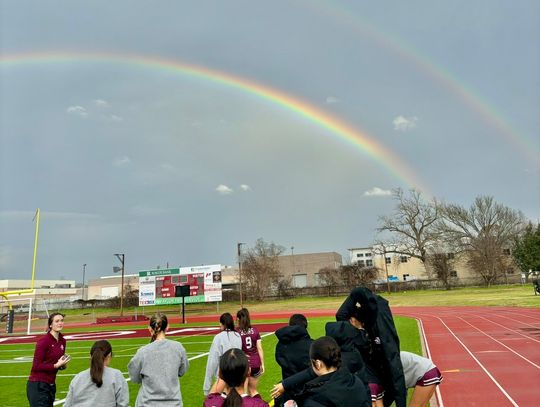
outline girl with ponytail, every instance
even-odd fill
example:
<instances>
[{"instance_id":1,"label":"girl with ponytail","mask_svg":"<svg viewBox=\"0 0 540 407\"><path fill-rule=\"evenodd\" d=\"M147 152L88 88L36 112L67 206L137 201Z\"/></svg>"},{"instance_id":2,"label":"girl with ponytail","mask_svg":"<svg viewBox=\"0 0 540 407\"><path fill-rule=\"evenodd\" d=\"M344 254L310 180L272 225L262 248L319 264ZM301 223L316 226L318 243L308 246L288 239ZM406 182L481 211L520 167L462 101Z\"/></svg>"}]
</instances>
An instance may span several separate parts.
<instances>
[{"instance_id":1,"label":"girl with ponytail","mask_svg":"<svg viewBox=\"0 0 540 407\"><path fill-rule=\"evenodd\" d=\"M224 383L219 380L218 372L220 357L228 350L232 348L241 348L242 344L241 337L239 333L235 331L233 316L228 312L220 315L220 332L214 338L208 355L205 378L203 386L204 395L208 395L214 379L218 378L217 386L216 390L218 393L222 391L224 387Z\"/></svg>"},{"instance_id":2,"label":"girl with ponytail","mask_svg":"<svg viewBox=\"0 0 540 407\"><path fill-rule=\"evenodd\" d=\"M268 404L261 398L259 394L251 395L246 394L248 385L248 378L250 369L248 359L246 355L241 349L235 348L231 348L222 355L219 362L219 378L224 384L224 390L221 394L216 390L218 382L215 383L205 401L202 407L268 407Z\"/></svg>"},{"instance_id":3,"label":"girl with ponytail","mask_svg":"<svg viewBox=\"0 0 540 407\"><path fill-rule=\"evenodd\" d=\"M188 369L189 363L186 352L181 343L165 338L168 327L168 320L166 315L158 313L150 319L148 328L151 335L150 343L140 348L128 364L129 376L133 382L141 384L135 405L137 407L155 405L175 407L182 407L183 403L181 395L180 384L178 378L184 375Z\"/></svg>"},{"instance_id":4,"label":"girl with ponytail","mask_svg":"<svg viewBox=\"0 0 540 407\"><path fill-rule=\"evenodd\" d=\"M122 374L119 370L109 367L112 359L112 348L109 342L105 340L101 340L94 343L90 352L91 357L90 368L77 374L71 381L64 406L90 407L100 406L109 407L127 407L129 404L129 396L128 385Z\"/></svg>"}]
</instances>

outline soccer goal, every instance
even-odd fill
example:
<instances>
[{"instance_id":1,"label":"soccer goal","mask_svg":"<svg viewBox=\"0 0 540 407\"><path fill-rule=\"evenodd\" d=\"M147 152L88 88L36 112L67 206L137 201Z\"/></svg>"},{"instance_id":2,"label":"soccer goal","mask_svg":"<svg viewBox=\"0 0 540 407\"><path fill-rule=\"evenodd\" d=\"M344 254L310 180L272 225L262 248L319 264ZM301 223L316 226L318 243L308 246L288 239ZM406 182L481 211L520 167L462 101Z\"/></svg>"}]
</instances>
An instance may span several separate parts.
<instances>
[{"instance_id":1,"label":"soccer goal","mask_svg":"<svg viewBox=\"0 0 540 407\"><path fill-rule=\"evenodd\" d=\"M11 323L12 333L17 334L25 333L28 335L45 332L47 327L48 311L45 301L42 299L35 299L30 297L24 298L7 298L0 296L0 319L1 323L4 328L2 333L8 333ZM10 322L10 317L13 320Z\"/></svg>"}]
</instances>

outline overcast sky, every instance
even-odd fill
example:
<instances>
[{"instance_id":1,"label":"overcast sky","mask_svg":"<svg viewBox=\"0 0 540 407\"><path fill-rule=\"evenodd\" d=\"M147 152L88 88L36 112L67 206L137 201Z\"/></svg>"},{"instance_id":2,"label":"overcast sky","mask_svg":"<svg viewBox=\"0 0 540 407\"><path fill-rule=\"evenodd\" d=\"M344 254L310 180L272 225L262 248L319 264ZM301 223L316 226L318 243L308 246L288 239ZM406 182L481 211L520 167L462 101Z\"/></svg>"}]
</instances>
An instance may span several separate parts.
<instances>
[{"instance_id":1,"label":"overcast sky","mask_svg":"<svg viewBox=\"0 0 540 407\"><path fill-rule=\"evenodd\" d=\"M477 195L489 195L538 222L540 213L540 1L383 1L379 2L339 1L131 1L4 1L0 4L0 278L29 278L31 274L35 209L42 208L36 278L82 279L82 264L87 264L87 279L109 274L118 263L112 253L126 253L126 273L167 265L235 264L237 241L252 245L259 236L300 253L335 251L347 256L347 248L369 246L374 240L378 217L392 211L391 189L416 187L440 199L469 206ZM151 62L159 60L198 67L277 91L291 101L300 101L366 138L355 145L327 127L264 96L205 77L165 69ZM365 152L368 138L383 146L379 157Z\"/></svg>"}]
</instances>

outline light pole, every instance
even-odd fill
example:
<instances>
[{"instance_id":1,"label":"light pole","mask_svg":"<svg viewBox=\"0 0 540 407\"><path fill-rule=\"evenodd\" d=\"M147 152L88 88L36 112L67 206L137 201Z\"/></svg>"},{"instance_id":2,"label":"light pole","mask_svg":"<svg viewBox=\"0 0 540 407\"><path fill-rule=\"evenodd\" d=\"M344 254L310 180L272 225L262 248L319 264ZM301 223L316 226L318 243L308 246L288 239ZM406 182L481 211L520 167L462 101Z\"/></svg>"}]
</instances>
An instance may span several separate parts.
<instances>
[{"instance_id":1,"label":"light pole","mask_svg":"<svg viewBox=\"0 0 540 407\"><path fill-rule=\"evenodd\" d=\"M121 286L120 305L120 316L123 316L123 309L124 289L124 278L125 258L125 254L114 254L118 259L121 263L121 273L122 271L121 278ZM118 271L118 268L113 267L113 271L116 272Z\"/></svg>"},{"instance_id":2,"label":"light pole","mask_svg":"<svg viewBox=\"0 0 540 407\"><path fill-rule=\"evenodd\" d=\"M84 302L85 298L85 271L87 264L83 264L83 273L82 290L82 299Z\"/></svg>"},{"instance_id":3,"label":"light pole","mask_svg":"<svg viewBox=\"0 0 540 407\"><path fill-rule=\"evenodd\" d=\"M240 303L240 307L243 308L243 302L242 283L242 269L241 250L241 246L245 244L246 243L237 243L237 250L239 269L239 285Z\"/></svg>"}]
</instances>

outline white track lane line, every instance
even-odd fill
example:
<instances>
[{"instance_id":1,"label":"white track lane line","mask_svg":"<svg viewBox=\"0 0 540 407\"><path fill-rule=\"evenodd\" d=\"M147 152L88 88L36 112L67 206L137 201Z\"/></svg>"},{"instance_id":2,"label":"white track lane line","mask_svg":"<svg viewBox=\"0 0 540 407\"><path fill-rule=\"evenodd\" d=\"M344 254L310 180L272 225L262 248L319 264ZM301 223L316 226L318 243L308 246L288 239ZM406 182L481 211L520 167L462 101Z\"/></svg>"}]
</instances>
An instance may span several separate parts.
<instances>
[{"instance_id":1,"label":"white track lane line","mask_svg":"<svg viewBox=\"0 0 540 407\"><path fill-rule=\"evenodd\" d=\"M500 390L515 407L520 407L505 390L491 374L485 367L474 355L471 351L456 335L446 324L440 317L434 316L441 321L441 322L447 329L450 333L462 346L476 362Z\"/></svg>"},{"instance_id":2,"label":"white track lane line","mask_svg":"<svg viewBox=\"0 0 540 407\"><path fill-rule=\"evenodd\" d=\"M432 360L431 354L429 346L425 332L422 320L420 318L416 318L418 322L419 321L422 337L427 354L428 358ZM440 391L439 386L436 386L436 395L438 407L444 407L444 405Z\"/></svg>"},{"instance_id":3,"label":"white track lane line","mask_svg":"<svg viewBox=\"0 0 540 407\"><path fill-rule=\"evenodd\" d=\"M210 352L205 352L207 353L200 354L191 358L188 358L189 362L190 361L201 358L208 355L209 353ZM65 401L65 397L64 399L58 400L53 403L53 406L62 405ZM261 338L263 338L269 335L274 334L274 332L271 332L261 335ZM194 336L201 336L199 335L189 335L185 337ZM128 378L126 378L126 381L130 381L131 380L128 376Z\"/></svg>"},{"instance_id":4,"label":"white track lane line","mask_svg":"<svg viewBox=\"0 0 540 407\"><path fill-rule=\"evenodd\" d=\"M516 330L503 325L489 319L483 316L479 315L477 316L491 323L499 326L505 329L515 333L524 337L530 340L540 343L540 340L534 338L524 334Z\"/></svg>"},{"instance_id":5,"label":"white track lane line","mask_svg":"<svg viewBox=\"0 0 540 407\"><path fill-rule=\"evenodd\" d=\"M517 321L516 319L502 315L498 315L499 318L503 318L508 319L512 321L517 322L520 324L525 325L529 327L537 329L540 328L539 326L530 324L522 321Z\"/></svg>"},{"instance_id":6,"label":"white track lane line","mask_svg":"<svg viewBox=\"0 0 540 407\"><path fill-rule=\"evenodd\" d=\"M480 329L476 327L475 326L464 319L460 317L457 317L460 319L464 322L483 334L507 349L516 355L532 365L538 369L540 369L540 366L528 359L527 358L506 345L487 333Z\"/></svg>"},{"instance_id":7,"label":"white track lane line","mask_svg":"<svg viewBox=\"0 0 540 407\"><path fill-rule=\"evenodd\" d=\"M516 311L503 309L502 312L510 313L515 316L519 316L537 320L538 321L540 322L540 316L527 314L522 314Z\"/></svg>"}]
</instances>

